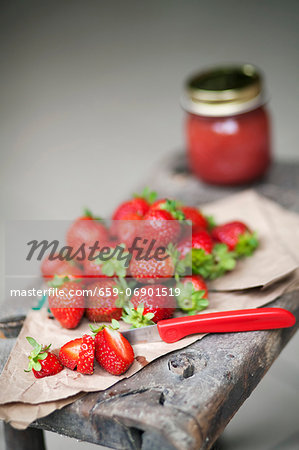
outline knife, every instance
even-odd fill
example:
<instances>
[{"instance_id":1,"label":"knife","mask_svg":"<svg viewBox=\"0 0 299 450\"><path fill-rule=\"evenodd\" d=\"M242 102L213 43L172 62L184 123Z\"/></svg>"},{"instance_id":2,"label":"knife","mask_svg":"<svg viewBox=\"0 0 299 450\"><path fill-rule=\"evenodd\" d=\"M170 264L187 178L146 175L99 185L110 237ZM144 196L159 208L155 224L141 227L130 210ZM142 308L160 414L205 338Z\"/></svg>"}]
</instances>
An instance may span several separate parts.
<instances>
[{"instance_id":1,"label":"knife","mask_svg":"<svg viewBox=\"0 0 299 450\"><path fill-rule=\"evenodd\" d=\"M122 332L123 336L132 344L144 343L158 341L163 341L167 343L173 343L187 336L195 334L251 331L291 327L295 324L296 320L294 316L290 311L280 308L260 308L256 309L250 309L227 311L186 316L159 321L157 324L128 330Z\"/></svg>"}]
</instances>

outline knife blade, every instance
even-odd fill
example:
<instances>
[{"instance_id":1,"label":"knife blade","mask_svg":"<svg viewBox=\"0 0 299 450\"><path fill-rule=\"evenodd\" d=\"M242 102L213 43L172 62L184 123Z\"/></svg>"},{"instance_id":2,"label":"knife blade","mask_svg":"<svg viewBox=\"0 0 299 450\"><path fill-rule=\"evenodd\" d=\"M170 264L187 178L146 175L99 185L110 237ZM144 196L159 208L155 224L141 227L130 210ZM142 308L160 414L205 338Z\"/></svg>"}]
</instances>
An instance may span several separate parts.
<instances>
[{"instance_id":1,"label":"knife blade","mask_svg":"<svg viewBox=\"0 0 299 450\"><path fill-rule=\"evenodd\" d=\"M161 341L172 343L192 334L233 332L251 331L291 327L295 324L296 320L293 314L288 310L281 308L259 308L255 309L249 309L218 312L179 317L160 321L155 325L132 329L121 332L130 343L134 344Z\"/></svg>"}]
</instances>

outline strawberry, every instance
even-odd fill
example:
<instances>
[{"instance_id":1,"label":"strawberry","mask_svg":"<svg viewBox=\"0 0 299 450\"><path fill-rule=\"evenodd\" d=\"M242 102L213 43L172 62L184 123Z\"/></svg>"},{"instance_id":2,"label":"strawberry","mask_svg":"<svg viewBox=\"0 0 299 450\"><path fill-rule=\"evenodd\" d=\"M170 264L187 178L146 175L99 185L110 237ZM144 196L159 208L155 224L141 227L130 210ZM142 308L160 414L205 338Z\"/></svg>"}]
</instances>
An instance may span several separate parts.
<instances>
[{"instance_id":1,"label":"strawberry","mask_svg":"<svg viewBox=\"0 0 299 450\"><path fill-rule=\"evenodd\" d=\"M86 251L91 247L97 242L100 247L104 245L104 243L108 241L108 232L106 228L100 219L95 217L87 210L85 210L85 215L75 220L68 230L66 238L68 246L72 247L74 251L78 250L84 243Z\"/></svg>"},{"instance_id":2,"label":"strawberry","mask_svg":"<svg viewBox=\"0 0 299 450\"><path fill-rule=\"evenodd\" d=\"M182 210L182 204L179 202L175 200L165 199L159 199L151 205L150 210L162 210L166 211L170 213L173 219L180 220L185 220L185 216Z\"/></svg>"},{"instance_id":3,"label":"strawberry","mask_svg":"<svg viewBox=\"0 0 299 450\"><path fill-rule=\"evenodd\" d=\"M233 269L236 264L235 254L229 251L227 246L223 244L218 244L214 245L210 235L206 230L203 229L199 230L194 230L192 233L192 244L189 237L184 239L178 244L177 250L181 253L181 258L188 258L188 254L192 249L192 270L194 274L200 275L204 278L214 279Z\"/></svg>"},{"instance_id":4,"label":"strawberry","mask_svg":"<svg viewBox=\"0 0 299 450\"><path fill-rule=\"evenodd\" d=\"M53 258L57 257L57 259L50 259L47 257L42 261L41 268L41 272L44 279L47 280L53 279L54 275L67 276L71 278L79 278L82 276L82 272L79 267L72 263L65 260L60 260L56 253Z\"/></svg>"},{"instance_id":5,"label":"strawberry","mask_svg":"<svg viewBox=\"0 0 299 450\"><path fill-rule=\"evenodd\" d=\"M118 281L114 279L103 279L89 285L88 289L86 315L89 320L97 322L109 322L113 319L117 320L121 318L122 308L126 299L125 293L126 291L126 285L124 280L120 278Z\"/></svg>"},{"instance_id":6,"label":"strawberry","mask_svg":"<svg viewBox=\"0 0 299 450\"><path fill-rule=\"evenodd\" d=\"M137 213L131 213L126 215L120 220L114 223L114 232L120 242L125 244L129 249L133 243L134 239L140 235L142 225L141 221L143 217Z\"/></svg>"},{"instance_id":7,"label":"strawberry","mask_svg":"<svg viewBox=\"0 0 299 450\"><path fill-rule=\"evenodd\" d=\"M129 254L125 249L125 244L117 244L119 249L116 249L116 244L112 242L109 242L109 245L107 244L105 252L100 256L92 260L86 259L83 265L84 269L84 273L85 283L87 284L95 282L97 279L115 276L125 277L127 272L126 262L126 258ZM122 250L120 250L121 246Z\"/></svg>"},{"instance_id":8,"label":"strawberry","mask_svg":"<svg viewBox=\"0 0 299 450\"><path fill-rule=\"evenodd\" d=\"M252 233L248 227L242 222L238 221L234 221L219 225L212 229L212 236L215 241L228 245L229 250L234 251L239 256L250 256L257 247L258 245L258 241L257 236L255 232Z\"/></svg>"},{"instance_id":9,"label":"strawberry","mask_svg":"<svg viewBox=\"0 0 299 450\"><path fill-rule=\"evenodd\" d=\"M144 216L143 229L143 237L149 241L155 240L157 245L165 246L171 242L175 243L179 236L181 232L181 228L180 224L178 220L174 220L170 212L164 210L151 210Z\"/></svg>"},{"instance_id":10,"label":"strawberry","mask_svg":"<svg viewBox=\"0 0 299 450\"><path fill-rule=\"evenodd\" d=\"M161 260L155 257L154 256L154 250L151 255L152 259L147 260L143 259L138 260L136 257L132 257L130 264L130 275L138 281L154 283L158 279L163 278L165 279L173 277L175 272L175 261L169 254L165 253L165 257L168 256L166 259Z\"/></svg>"},{"instance_id":11,"label":"strawberry","mask_svg":"<svg viewBox=\"0 0 299 450\"><path fill-rule=\"evenodd\" d=\"M197 275L193 275L184 277L176 286L180 291L177 297L178 304L179 308L191 315L195 314L207 307L209 303L207 298L208 294L207 286L201 276Z\"/></svg>"},{"instance_id":12,"label":"strawberry","mask_svg":"<svg viewBox=\"0 0 299 450\"><path fill-rule=\"evenodd\" d=\"M32 337L25 337L31 346L32 345L34 349L28 357L29 361L28 369L24 372L29 372L32 370L35 377L37 378L41 378L54 375L60 372L63 368L63 367L57 356L49 351L50 345L44 347L36 342Z\"/></svg>"},{"instance_id":13,"label":"strawberry","mask_svg":"<svg viewBox=\"0 0 299 450\"><path fill-rule=\"evenodd\" d=\"M131 214L136 214L142 217L146 214L149 209L150 205L156 198L156 193L151 191L146 187L140 195L135 194L133 199L124 202L120 205L118 207L114 212L112 216L112 220L125 220L125 217Z\"/></svg>"},{"instance_id":14,"label":"strawberry","mask_svg":"<svg viewBox=\"0 0 299 450\"><path fill-rule=\"evenodd\" d=\"M166 249L162 247L164 253L156 255L156 251L158 251L159 247L155 246L146 259L144 257L138 258L134 255L132 255L129 270L130 275L138 281L145 283L153 283L156 281L162 281L161 278L165 280L169 278L176 277L185 273L185 271L188 265L188 259L180 260L180 254L172 243L169 243ZM191 268L191 259L189 265Z\"/></svg>"},{"instance_id":15,"label":"strawberry","mask_svg":"<svg viewBox=\"0 0 299 450\"><path fill-rule=\"evenodd\" d=\"M186 220L188 220L192 221L192 227L197 228L202 228L206 229L208 226L208 222L206 218L197 208L189 206L183 206L181 209L184 214Z\"/></svg>"},{"instance_id":16,"label":"strawberry","mask_svg":"<svg viewBox=\"0 0 299 450\"><path fill-rule=\"evenodd\" d=\"M63 277L55 276L53 280L47 284L52 287L54 292L49 294L48 300L50 309L55 318L57 319L64 328L75 328L79 324L84 313L84 309L85 305L83 293L83 285L80 280L74 281L67 277Z\"/></svg>"},{"instance_id":17,"label":"strawberry","mask_svg":"<svg viewBox=\"0 0 299 450\"><path fill-rule=\"evenodd\" d=\"M97 361L100 365L103 368L108 372L114 375L121 375L127 371L134 361L134 352L132 347L128 340L118 331L117 332L118 325L117 321L113 321L110 327L103 326L97 329L90 326L95 335L95 356Z\"/></svg>"},{"instance_id":18,"label":"strawberry","mask_svg":"<svg viewBox=\"0 0 299 450\"><path fill-rule=\"evenodd\" d=\"M164 319L170 318L173 314L176 308L176 302L174 296L170 296L169 288L161 284L156 284L154 285L145 285L138 289L131 298L131 305L124 308L123 320L128 323L131 323L135 327L139 327L152 324Z\"/></svg>"},{"instance_id":19,"label":"strawberry","mask_svg":"<svg viewBox=\"0 0 299 450\"><path fill-rule=\"evenodd\" d=\"M73 370L77 367L77 372L84 374L92 374L94 367L94 362L95 346L94 339L89 335L84 334L82 338L78 338L68 342L61 347L59 354L59 358L62 364L67 367Z\"/></svg>"},{"instance_id":20,"label":"strawberry","mask_svg":"<svg viewBox=\"0 0 299 450\"><path fill-rule=\"evenodd\" d=\"M59 358L62 364L66 367L74 371L78 363L80 349L82 342L82 338L78 338L68 342L61 347L59 354Z\"/></svg>"}]
</instances>

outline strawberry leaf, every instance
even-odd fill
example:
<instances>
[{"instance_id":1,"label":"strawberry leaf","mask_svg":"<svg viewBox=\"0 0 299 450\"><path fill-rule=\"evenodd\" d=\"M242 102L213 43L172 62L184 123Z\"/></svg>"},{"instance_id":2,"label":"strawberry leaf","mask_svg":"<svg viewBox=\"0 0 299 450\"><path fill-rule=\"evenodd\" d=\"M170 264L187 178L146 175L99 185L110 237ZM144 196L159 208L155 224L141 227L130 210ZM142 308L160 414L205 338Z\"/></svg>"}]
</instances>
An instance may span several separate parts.
<instances>
[{"instance_id":1,"label":"strawberry leaf","mask_svg":"<svg viewBox=\"0 0 299 450\"><path fill-rule=\"evenodd\" d=\"M257 233L255 232L251 233L249 232L245 232L239 236L237 246L236 244L235 251L238 257L251 256L252 254L258 246L259 242L258 241Z\"/></svg>"},{"instance_id":2,"label":"strawberry leaf","mask_svg":"<svg viewBox=\"0 0 299 450\"><path fill-rule=\"evenodd\" d=\"M149 187L145 187L140 195L135 193L134 192L133 197L138 198L142 198L148 202L150 204L154 203L157 198L157 194L155 191L151 191Z\"/></svg>"}]
</instances>

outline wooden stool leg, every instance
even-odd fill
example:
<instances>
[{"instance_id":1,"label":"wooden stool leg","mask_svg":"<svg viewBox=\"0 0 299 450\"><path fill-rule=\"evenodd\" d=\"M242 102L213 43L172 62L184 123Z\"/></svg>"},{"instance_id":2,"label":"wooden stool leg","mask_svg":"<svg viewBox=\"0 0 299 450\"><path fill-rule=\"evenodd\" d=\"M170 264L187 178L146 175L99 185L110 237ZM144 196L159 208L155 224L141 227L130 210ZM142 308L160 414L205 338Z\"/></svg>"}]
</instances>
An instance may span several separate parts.
<instances>
[{"instance_id":1,"label":"wooden stool leg","mask_svg":"<svg viewBox=\"0 0 299 450\"><path fill-rule=\"evenodd\" d=\"M15 429L8 424L4 422L4 430L5 438L6 450L46 450L45 445L44 439L43 430L35 429L30 427L25 430L19 430Z\"/></svg>"}]
</instances>

